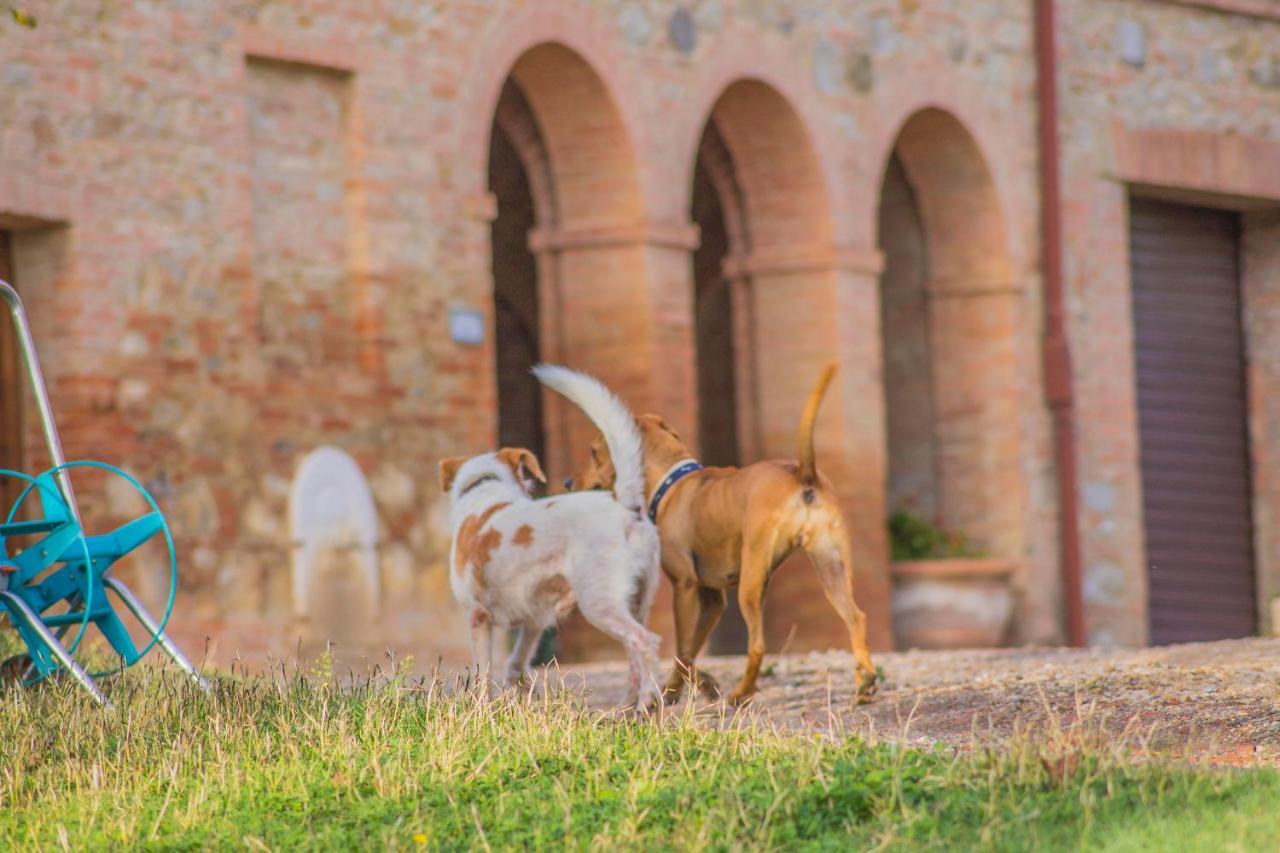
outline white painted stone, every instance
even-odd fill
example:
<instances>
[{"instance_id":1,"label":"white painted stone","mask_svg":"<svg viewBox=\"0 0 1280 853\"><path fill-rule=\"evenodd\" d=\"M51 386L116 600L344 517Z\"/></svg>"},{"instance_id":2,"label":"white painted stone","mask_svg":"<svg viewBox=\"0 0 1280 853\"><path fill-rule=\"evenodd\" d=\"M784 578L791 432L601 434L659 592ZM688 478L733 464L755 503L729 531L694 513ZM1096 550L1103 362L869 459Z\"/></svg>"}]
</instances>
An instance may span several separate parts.
<instances>
[{"instance_id":1,"label":"white painted stone","mask_svg":"<svg viewBox=\"0 0 1280 853\"><path fill-rule=\"evenodd\" d=\"M365 580L368 602L379 601L379 585L377 551L378 523L372 496L367 482L354 459L344 451L333 447L320 447L304 458L295 476L289 498L289 522L293 548L293 602L296 616L306 616L312 580L324 566L329 565L335 552L342 552L346 558L344 564L356 567Z\"/></svg>"}]
</instances>

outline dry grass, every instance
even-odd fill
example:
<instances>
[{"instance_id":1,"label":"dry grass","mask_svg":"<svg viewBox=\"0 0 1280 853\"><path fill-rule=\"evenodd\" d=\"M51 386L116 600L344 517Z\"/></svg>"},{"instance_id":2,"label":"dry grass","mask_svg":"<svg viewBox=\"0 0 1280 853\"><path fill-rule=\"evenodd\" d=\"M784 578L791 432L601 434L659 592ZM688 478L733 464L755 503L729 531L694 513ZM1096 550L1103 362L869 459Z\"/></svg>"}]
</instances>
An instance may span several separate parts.
<instances>
[{"instance_id":1,"label":"dry grass","mask_svg":"<svg viewBox=\"0 0 1280 853\"><path fill-rule=\"evenodd\" d=\"M920 750L839 735L797 736L742 718L720 729L687 713L658 720L633 720L589 710L576 692L513 694L487 702L459 684L411 674L411 662L396 666L376 680L340 685L324 663L310 672L283 665L265 675L218 677L213 696L201 695L173 672L137 671L111 685L116 711L102 712L65 684L0 694L0 837L24 848L249 848L260 849L601 847L624 848L975 848L1256 849L1280 834L1280 775L1262 770L1225 772L1133 759L1139 737L1123 743L1091 727L1023 729L1014 739L957 749Z\"/></svg>"}]
</instances>

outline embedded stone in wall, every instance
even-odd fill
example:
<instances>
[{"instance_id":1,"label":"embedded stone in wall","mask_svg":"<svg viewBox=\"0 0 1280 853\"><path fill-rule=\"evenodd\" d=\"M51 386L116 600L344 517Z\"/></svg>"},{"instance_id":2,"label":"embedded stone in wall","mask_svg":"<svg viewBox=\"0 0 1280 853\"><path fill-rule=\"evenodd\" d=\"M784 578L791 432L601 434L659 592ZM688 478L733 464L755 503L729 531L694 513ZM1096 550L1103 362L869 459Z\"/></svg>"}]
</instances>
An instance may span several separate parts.
<instances>
[{"instance_id":1,"label":"embedded stone in wall","mask_svg":"<svg viewBox=\"0 0 1280 853\"><path fill-rule=\"evenodd\" d=\"M637 47L642 46L647 42L652 31L652 27L642 6L638 4L631 4L624 9L619 18L619 23L625 38L629 43Z\"/></svg>"},{"instance_id":2,"label":"embedded stone in wall","mask_svg":"<svg viewBox=\"0 0 1280 853\"><path fill-rule=\"evenodd\" d=\"M836 95L840 93L843 75L843 71L839 51L833 42L821 39L813 49L813 60L815 83L820 92L827 95Z\"/></svg>"},{"instance_id":3,"label":"embedded stone in wall","mask_svg":"<svg viewBox=\"0 0 1280 853\"><path fill-rule=\"evenodd\" d=\"M1124 62L1134 67L1139 68L1143 66L1146 60L1145 27L1139 22L1128 19L1123 19L1118 22L1116 31L1117 45L1117 51Z\"/></svg>"},{"instance_id":4,"label":"embedded stone in wall","mask_svg":"<svg viewBox=\"0 0 1280 853\"><path fill-rule=\"evenodd\" d=\"M668 27L668 33L671 43L677 50L686 55L692 54L696 48L697 40L697 30L696 23L687 9L681 7L672 14Z\"/></svg>"},{"instance_id":5,"label":"embedded stone in wall","mask_svg":"<svg viewBox=\"0 0 1280 853\"><path fill-rule=\"evenodd\" d=\"M334 447L320 447L307 456L298 468L289 497L289 519L293 548L293 598L295 615L305 620L307 643L337 642L341 646L363 646L368 642L379 599L378 548L378 523L370 489L354 458Z\"/></svg>"}]
</instances>

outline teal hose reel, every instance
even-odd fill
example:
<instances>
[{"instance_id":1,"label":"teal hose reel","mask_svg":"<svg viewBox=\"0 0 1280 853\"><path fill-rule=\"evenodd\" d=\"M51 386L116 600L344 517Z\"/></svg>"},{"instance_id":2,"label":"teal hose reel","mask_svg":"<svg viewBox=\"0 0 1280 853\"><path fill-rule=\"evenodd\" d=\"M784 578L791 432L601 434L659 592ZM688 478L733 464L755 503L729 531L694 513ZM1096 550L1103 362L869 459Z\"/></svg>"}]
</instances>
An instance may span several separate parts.
<instances>
[{"instance_id":1,"label":"teal hose reel","mask_svg":"<svg viewBox=\"0 0 1280 853\"><path fill-rule=\"evenodd\" d=\"M166 634L177 590L178 566L172 533L154 498L140 482L117 467L98 461L64 461L43 379L20 297L8 283L0 280L0 296L8 305L39 412L52 467L36 476L0 468L0 476L22 480L26 485L0 525L0 613L6 613L29 651L4 665L8 675L27 686L61 673L72 677L105 707L110 704L94 680L122 671L158 645L201 689L208 690L209 684ZM82 524L71 483L72 470L96 469L126 480L151 510L114 530L97 534L87 534ZM156 620L125 584L108 573L119 561L159 535L168 552L168 595L162 619ZM93 625L110 647L116 666L89 673L75 657ZM122 605L148 639L136 643L117 605ZM31 520L18 520L25 506ZM63 641L74 630L69 643Z\"/></svg>"}]
</instances>

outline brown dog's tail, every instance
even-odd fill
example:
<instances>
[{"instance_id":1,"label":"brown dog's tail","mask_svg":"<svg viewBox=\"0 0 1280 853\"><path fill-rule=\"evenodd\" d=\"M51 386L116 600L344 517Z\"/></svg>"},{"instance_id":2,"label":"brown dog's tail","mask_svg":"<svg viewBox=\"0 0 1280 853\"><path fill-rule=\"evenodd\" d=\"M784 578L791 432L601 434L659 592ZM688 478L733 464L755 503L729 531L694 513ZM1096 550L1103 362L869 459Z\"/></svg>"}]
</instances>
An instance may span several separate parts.
<instances>
[{"instance_id":1,"label":"brown dog's tail","mask_svg":"<svg viewBox=\"0 0 1280 853\"><path fill-rule=\"evenodd\" d=\"M814 484L817 476L813 437L815 423L819 408L838 366L835 361L825 367L807 401L803 412L798 433L798 456L799 464L797 475L801 483L806 486Z\"/></svg>"}]
</instances>

